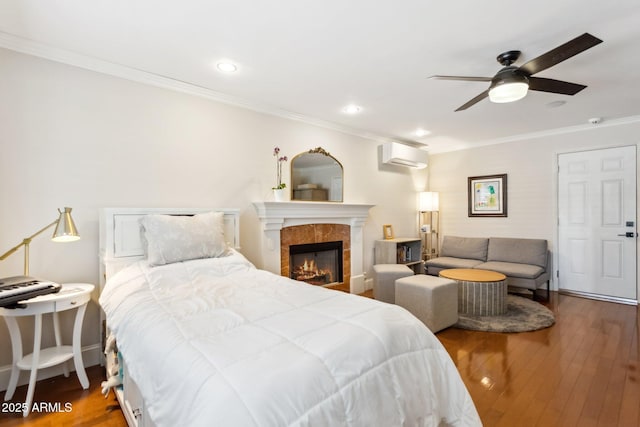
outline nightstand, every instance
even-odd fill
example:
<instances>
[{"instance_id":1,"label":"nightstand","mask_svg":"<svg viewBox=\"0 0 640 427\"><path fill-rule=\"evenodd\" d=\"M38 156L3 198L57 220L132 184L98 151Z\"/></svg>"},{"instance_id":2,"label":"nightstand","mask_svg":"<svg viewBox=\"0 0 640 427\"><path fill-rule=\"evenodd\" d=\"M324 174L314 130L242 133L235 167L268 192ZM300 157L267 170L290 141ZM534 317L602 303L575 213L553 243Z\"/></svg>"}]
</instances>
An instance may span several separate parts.
<instances>
[{"instance_id":1,"label":"nightstand","mask_svg":"<svg viewBox=\"0 0 640 427\"><path fill-rule=\"evenodd\" d=\"M77 376L83 389L89 388L89 382L84 368L81 351L81 335L83 319L94 285L77 283L63 284L61 290L57 293L40 296L20 302L27 307L11 309L0 308L0 315L5 319L10 335L12 346L13 359L11 375L4 400L8 401L12 398L16 388L20 370L31 370L26 400L23 412L24 418L29 414L32 404L38 369L63 364L63 372L65 376L69 377L69 370L66 362L73 357ZM34 316L35 320L33 353L23 357L21 333L15 317ZM73 330L72 346L62 345L58 313L77 308ZM42 326L42 316L47 313L52 313L56 346L41 350Z\"/></svg>"}]
</instances>

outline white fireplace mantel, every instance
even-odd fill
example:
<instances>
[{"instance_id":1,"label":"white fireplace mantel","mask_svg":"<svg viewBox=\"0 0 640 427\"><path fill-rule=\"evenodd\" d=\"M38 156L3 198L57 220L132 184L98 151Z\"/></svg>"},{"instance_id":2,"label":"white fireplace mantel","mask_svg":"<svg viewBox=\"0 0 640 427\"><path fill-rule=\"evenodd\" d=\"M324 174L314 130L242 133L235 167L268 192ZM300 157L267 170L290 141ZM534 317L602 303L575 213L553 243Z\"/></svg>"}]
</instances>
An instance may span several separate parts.
<instances>
[{"instance_id":1,"label":"white fireplace mantel","mask_svg":"<svg viewBox=\"0 0 640 427\"><path fill-rule=\"evenodd\" d=\"M351 293L360 293L364 292L363 226L368 216L368 211L375 205L314 202L253 202L262 225L261 248L263 259L263 269L279 274L281 270L280 259L280 230L284 227L309 224L345 224L350 226L351 252L351 272L350 289Z\"/></svg>"},{"instance_id":2,"label":"white fireplace mantel","mask_svg":"<svg viewBox=\"0 0 640 427\"><path fill-rule=\"evenodd\" d=\"M277 228L278 230L285 226L319 223L337 223L344 224L361 223L365 221L368 216L368 210L375 205L361 204L327 203L319 202L256 202L253 203L256 210L265 230Z\"/></svg>"}]
</instances>

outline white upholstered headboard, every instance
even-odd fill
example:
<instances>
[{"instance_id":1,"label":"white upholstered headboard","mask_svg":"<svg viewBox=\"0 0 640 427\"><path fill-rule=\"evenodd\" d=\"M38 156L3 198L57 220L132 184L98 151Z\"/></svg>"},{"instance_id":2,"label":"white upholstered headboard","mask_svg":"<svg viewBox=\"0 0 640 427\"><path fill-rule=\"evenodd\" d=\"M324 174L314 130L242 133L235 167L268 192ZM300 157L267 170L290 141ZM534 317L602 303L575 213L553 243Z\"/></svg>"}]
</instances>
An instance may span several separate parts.
<instances>
[{"instance_id":1,"label":"white upholstered headboard","mask_svg":"<svg viewBox=\"0 0 640 427\"><path fill-rule=\"evenodd\" d=\"M183 215L191 215L208 212L215 211L224 213L224 234L229 246L236 249L240 249L239 238L239 209L191 208L102 208L100 212L100 245L101 289L107 279L123 268L135 262L144 258L144 249L142 245L139 220L142 216L150 214Z\"/></svg>"}]
</instances>

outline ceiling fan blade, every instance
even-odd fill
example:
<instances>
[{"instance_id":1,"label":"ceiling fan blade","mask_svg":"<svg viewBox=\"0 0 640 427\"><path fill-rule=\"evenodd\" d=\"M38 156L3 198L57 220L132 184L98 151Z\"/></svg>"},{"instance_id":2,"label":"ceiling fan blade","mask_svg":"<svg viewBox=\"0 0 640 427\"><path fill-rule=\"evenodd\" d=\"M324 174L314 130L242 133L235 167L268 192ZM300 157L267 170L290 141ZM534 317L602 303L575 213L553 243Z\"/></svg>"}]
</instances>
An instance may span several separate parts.
<instances>
[{"instance_id":1,"label":"ceiling fan blade","mask_svg":"<svg viewBox=\"0 0 640 427\"><path fill-rule=\"evenodd\" d=\"M489 82L493 79L490 77L482 77L460 76L454 76L438 75L434 75L427 78L432 79L450 80L469 81Z\"/></svg>"},{"instance_id":2,"label":"ceiling fan blade","mask_svg":"<svg viewBox=\"0 0 640 427\"><path fill-rule=\"evenodd\" d=\"M531 90L555 93L570 95L574 95L588 86L584 85L551 79L534 77L529 77L529 89Z\"/></svg>"},{"instance_id":3,"label":"ceiling fan blade","mask_svg":"<svg viewBox=\"0 0 640 427\"><path fill-rule=\"evenodd\" d=\"M489 91L488 89L483 92L466 103L455 110L455 112L465 110L470 107L482 100L488 97L488 93Z\"/></svg>"},{"instance_id":4,"label":"ceiling fan blade","mask_svg":"<svg viewBox=\"0 0 640 427\"><path fill-rule=\"evenodd\" d=\"M549 68L586 50L603 42L600 39L588 33L584 34L552 50L529 61L520 67L520 69L530 75L534 74Z\"/></svg>"}]
</instances>

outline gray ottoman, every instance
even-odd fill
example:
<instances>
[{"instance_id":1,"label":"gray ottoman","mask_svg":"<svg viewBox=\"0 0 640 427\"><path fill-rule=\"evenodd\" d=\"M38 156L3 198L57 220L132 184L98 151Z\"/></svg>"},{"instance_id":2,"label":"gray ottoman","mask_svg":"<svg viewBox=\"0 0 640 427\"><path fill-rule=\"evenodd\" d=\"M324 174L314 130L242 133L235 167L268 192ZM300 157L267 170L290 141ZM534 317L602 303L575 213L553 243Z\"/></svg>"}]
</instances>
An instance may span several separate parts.
<instances>
[{"instance_id":1,"label":"gray ottoman","mask_svg":"<svg viewBox=\"0 0 640 427\"><path fill-rule=\"evenodd\" d=\"M420 274L414 276L397 279L395 287L395 303L405 308L425 324L434 333L453 325L458 322L458 285L456 281L438 277Z\"/></svg>"},{"instance_id":2,"label":"gray ottoman","mask_svg":"<svg viewBox=\"0 0 640 427\"><path fill-rule=\"evenodd\" d=\"M375 299L381 301L394 304L395 300L395 281L401 278L413 275L413 271L408 266L400 264L378 264L373 266L374 271L373 284L373 294Z\"/></svg>"}]
</instances>

